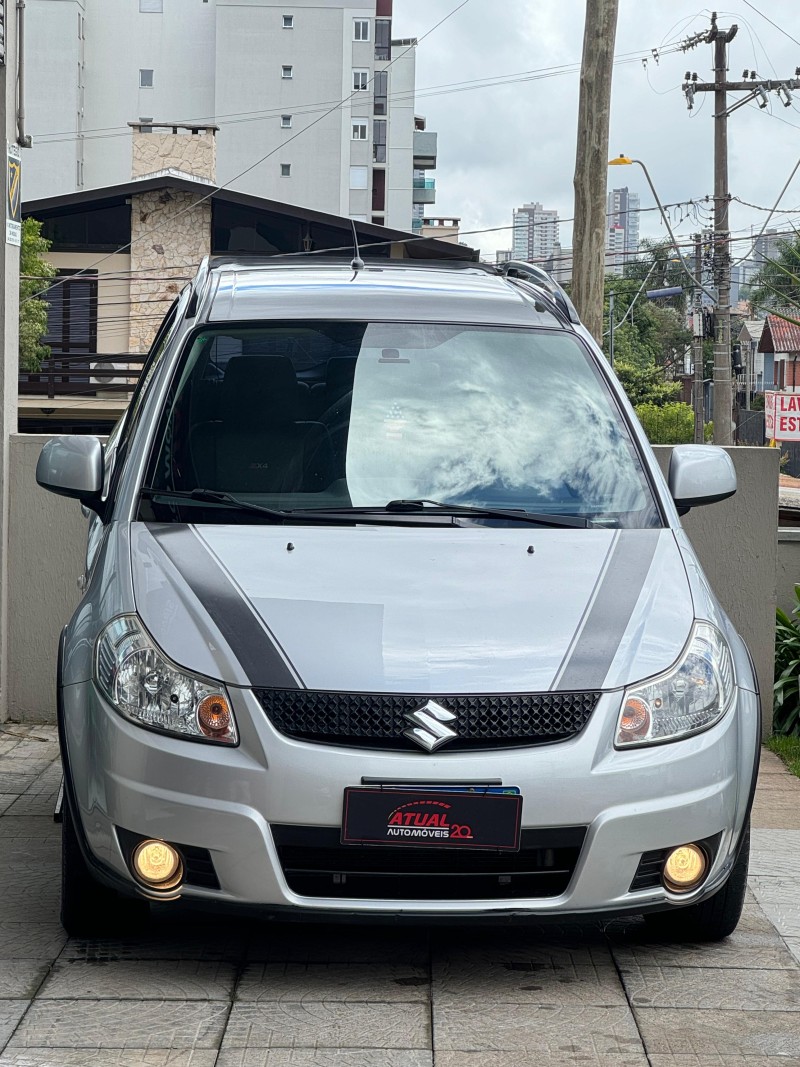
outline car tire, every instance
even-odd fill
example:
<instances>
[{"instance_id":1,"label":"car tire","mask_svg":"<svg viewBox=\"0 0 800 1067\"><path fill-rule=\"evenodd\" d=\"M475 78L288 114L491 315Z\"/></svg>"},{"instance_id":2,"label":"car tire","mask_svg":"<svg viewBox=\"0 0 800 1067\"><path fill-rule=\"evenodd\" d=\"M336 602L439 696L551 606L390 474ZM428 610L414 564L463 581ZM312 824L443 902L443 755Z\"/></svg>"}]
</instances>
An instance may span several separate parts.
<instances>
[{"instance_id":1,"label":"car tire","mask_svg":"<svg viewBox=\"0 0 800 1067\"><path fill-rule=\"evenodd\" d=\"M141 926L149 916L149 904L144 900L124 897L97 881L92 874L83 856L73 815L65 792L62 810L62 876L60 917L62 925L70 936L85 938L100 937L119 933Z\"/></svg>"},{"instance_id":2,"label":"car tire","mask_svg":"<svg viewBox=\"0 0 800 1067\"><path fill-rule=\"evenodd\" d=\"M749 822L743 835L739 853L727 882L714 896L697 904L645 915L645 919L649 932L656 934L659 938L675 943L712 942L720 941L733 933L740 919L746 894L750 844Z\"/></svg>"}]
</instances>

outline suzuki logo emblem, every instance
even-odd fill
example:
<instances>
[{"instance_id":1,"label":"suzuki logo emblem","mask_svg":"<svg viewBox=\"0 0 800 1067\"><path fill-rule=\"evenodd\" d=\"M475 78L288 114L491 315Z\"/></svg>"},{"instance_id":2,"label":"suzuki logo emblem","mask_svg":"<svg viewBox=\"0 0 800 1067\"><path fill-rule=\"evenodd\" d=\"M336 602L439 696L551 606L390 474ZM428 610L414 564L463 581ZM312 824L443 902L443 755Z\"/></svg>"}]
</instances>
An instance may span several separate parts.
<instances>
[{"instance_id":1,"label":"suzuki logo emblem","mask_svg":"<svg viewBox=\"0 0 800 1067\"><path fill-rule=\"evenodd\" d=\"M418 744L429 752L432 752L447 742L458 736L456 730L449 725L456 722L456 715L432 700L428 700L424 705L414 711L404 714L405 720L412 724L412 728L405 730L403 735Z\"/></svg>"}]
</instances>

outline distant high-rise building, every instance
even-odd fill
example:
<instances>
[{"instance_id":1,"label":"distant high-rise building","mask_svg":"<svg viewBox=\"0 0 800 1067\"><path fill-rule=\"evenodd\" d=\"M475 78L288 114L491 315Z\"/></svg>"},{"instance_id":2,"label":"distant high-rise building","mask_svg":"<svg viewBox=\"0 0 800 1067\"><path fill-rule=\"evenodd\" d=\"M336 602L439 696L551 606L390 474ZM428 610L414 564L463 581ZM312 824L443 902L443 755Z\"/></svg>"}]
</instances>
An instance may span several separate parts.
<instances>
[{"instance_id":1,"label":"distant high-rise building","mask_svg":"<svg viewBox=\"0 0 800 1067\"><path fill-rule=\"evenodd\" d=\"M785 238L778 235L778 231L773 228L767 230L760 236L756 239L752 255L752 258L757 269L761 267L765 261L776 259L780 253L780 244Z\"/></svg>"},{"instance_id":2,"label":"distant high-rise building","mask_svg":"<svg viewBox=\"0 0 800 1067\"><path fill-rule=\"evenodd\" d=\"M626 261L637 253L639 245L639 210L640 202L638 194L629 192L628 186L609 191L607 198L607 212L606 249L610 254L606 259L606 271L621 275Z\"/></svg>"},{"instance_id":3,"label":"distant high-rise building","mask_svg":"<svg viewBox=\"0 0 800 1067\"><path fill-rule=\"evenodd\" d=\"M554 246L559 241L559 220L557 211L543 208L540 202L524 204L521 208L516 209L513 214L513 258L525 261L545 260L552 255Z\"/></svg>"}]
</instances>

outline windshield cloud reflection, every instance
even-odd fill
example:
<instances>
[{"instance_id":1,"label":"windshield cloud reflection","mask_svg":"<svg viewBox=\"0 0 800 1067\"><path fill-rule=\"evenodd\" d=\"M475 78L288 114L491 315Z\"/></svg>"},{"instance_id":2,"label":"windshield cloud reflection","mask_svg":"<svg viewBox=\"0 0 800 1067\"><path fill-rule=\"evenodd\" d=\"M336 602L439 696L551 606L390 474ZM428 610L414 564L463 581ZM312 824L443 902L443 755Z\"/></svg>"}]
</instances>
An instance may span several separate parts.
<instances>
[{"instance_id":1,"label":"windshield cloud reflection","mask_svg":"<svg viewBox=\"0 0 800 1067\"><path fill-rule=\"evenodd\" d=\"M649 503L642 476L616 409L578 343L568 336L542 332L466 328L431 349L383 348L380 324L368 328L356 368L347 452L347 482L353 505L378 505L397 498L430 498L443 501L583 513L614 513L639 511ZM391 341L398 342L396 326Z\"/></svg>"}]
</instances>

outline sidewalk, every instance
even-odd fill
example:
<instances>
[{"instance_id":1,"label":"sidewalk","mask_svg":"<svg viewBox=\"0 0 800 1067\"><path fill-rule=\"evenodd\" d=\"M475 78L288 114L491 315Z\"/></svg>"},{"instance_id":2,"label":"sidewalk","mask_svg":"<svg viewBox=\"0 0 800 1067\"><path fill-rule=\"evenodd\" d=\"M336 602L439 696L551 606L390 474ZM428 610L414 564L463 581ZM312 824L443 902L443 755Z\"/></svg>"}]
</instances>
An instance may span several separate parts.
<instances>
[{"instance_id":1,"label":"sidewalk","mask_svg":"<svg viewBox=\"0 0 800 1067\"><path fill-rule=\"evenodd\" d=\"M800 1062L800 786L772 753L764 753L754 814L751 890L739 930L721 945L680 946L648 943L641 921L536 928L405 928L263 923L169 914L138 939L86 941L68 939L58 923L59 829L51 817L60 778L55 731L49 727L0 725L0 1067L566 1067L789 1067Z\"/></svg>"}]
</instances>

